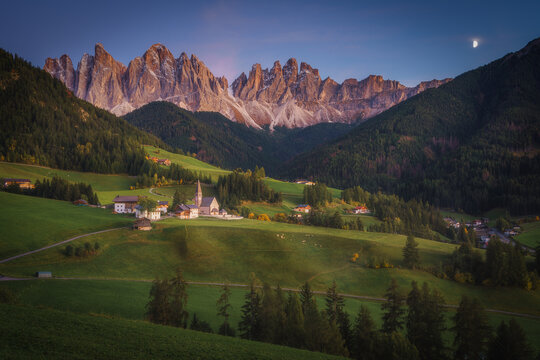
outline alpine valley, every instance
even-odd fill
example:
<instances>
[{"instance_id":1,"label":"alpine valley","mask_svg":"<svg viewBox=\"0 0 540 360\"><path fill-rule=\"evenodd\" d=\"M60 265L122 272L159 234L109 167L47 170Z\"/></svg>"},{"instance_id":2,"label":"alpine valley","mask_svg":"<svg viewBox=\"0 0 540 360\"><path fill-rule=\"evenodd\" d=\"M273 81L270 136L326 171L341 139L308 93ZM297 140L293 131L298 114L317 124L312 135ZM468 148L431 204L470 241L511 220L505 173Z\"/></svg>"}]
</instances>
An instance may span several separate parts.
<instances>
[{"instance_id":1,"label":"alpine valley","mask_svg":"<svg viewBox=\"0 0 540 360\"><path fill-rule=\"evenodd\" d=\"M244 72L232 83L231 90L226 77L216 77L197 56L183 53L177 58L162 44L154 44L143 55L132 60L127 67L116 60L98 42L93 56L85 54L79 62L76 71L69 56L65 54L59 58L48 58L43 68L54 77L59 79L78 97L117 115L123 115L151 102L164 100L191 111L204 111L219 112L229 119L256 128L267 126L271 129L278 127L304 127L323 122L336 122L349 123L369 118L429 88L438 87L451 79L424 81L415 87L409 88L396 81L385 80L380 76L370 76L363 80L349 79L340 84L328 77L322 80L318 70L303 62L299 66L296 59L290 58L283 67L277 60L271 69L262 69L260 64L255 64L247 76Z\"/></svg>"}]
</instances>

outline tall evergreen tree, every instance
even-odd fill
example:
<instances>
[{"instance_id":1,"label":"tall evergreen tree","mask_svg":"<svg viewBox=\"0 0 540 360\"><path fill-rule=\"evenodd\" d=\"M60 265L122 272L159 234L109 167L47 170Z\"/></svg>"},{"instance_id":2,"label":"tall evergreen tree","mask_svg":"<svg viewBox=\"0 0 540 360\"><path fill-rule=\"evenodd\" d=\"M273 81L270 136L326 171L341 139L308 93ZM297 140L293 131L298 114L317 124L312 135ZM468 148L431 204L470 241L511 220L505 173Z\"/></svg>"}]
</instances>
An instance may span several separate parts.
<instances>
[{"instance_id":1,"label":"tall evergreen tree","mask_svg":"<svg viewBox=\"0 0 540 360\"><path fill-rule=\"evenodd\" d=\"M390 333L381 333L377 339L375 355L377 359L392 360L419 360L419 356L418 351L415 346L408 341L400 332L394 332Z\"/></svg>"},{"instance_id":2,"label":"tall evergreen tree","mask_svg":"<svg viewBox=\"0 0 540 360\"><path fill-rule=\"evenodd\" d=\"M359 360L375 360L375 348L377 333L375 324L367 307L361 305L354 324L350 350L352 357Z\"/></svg>"},{"instance_id":3,"label":"tall evergreen tree","mask_svg":"<svg viewBox=\"0 0 540 360\"><path fill-rule=\"evenodd\" d=\"M238 328L240 332L240 336L245 339L254 340L260 340L261 336L261 329L260 310L261 312L260 296L255 287L255 282L251 281L250 290L245 296L246 301L242 308L242 316Z\"/></svg>"},{"instance_id":4,"label":"tall evergreen tree","mask_svg":"<svg viewBox=\"0 0 540 360\"><path fill-rule=\"evenodd\" d=\"M220 335L230 336L234 337L235 333L234 328L231 327L229 323L230 312L232 308L230 301L231 291L228 285L229 284L225 284L222 289L222 293L216 303L217 311L217 315L224 318L224 320L218 331Z\"/></svg>"},{"instance_id":5,"label":"tall evergreen tree","mask_svg":"<svg viewBox=\"0 0 540 360\"><path fill-rule=\"evenodd\" d=\"M286 326L284 327L285 337L285 345L302 348L305 347L305 340L304 317L301 303L296 293L289 293L285 310L286 316Z\"/></svg>"},{"instance_id":6,"label":"tall evergreen tree","mask_svg":"<svg viewBox=\"0 0 540 360\"><path fill-rule=\"evenodd\" d=\"M518 360L533 360L534 356L531 347L526 338L526 335L522 327L512 318L507 325L504 321L502 321L496 331L495 337L490 341L487 359L490 360L503 360L507 359Z\"/></svg>"},{"instance_id":7,"label":"tall evergreen tree","mask_svg":"<svg viewBox=\"0 0 540 360\"><path fill-rule=\"evenodd\" d=\"M183 277L182 271L178 268L176 271L176 276L170 281L171 301L171 325L178 327L186 328L189 315L186 309L188 300L187 285Z\"/></svg>"},{"instance_id":8,"label":"tall evergreen tree","mask_svg":"<svg viewBox=\"0 0 540 360\"><path fill-rule=\"evenodd\" d=\"M152 284L149 296L150 299L146 306L146 318L153 323L166 325L170 324L171 319L171 315L169 299L170 286L168 280L163 280L155 279Z\"/></svg>"},{"instance_id":9,"label":"tall evergreen tree","mask_svg":"<svg viewBox=\"0 0 540 360\"><path fill-rule=\"evenodd\" d=\"M455 332L454 345L455 349L454 356L455 360L468 360L485 359L487 344L491 334L491 329L489 325L483 308L475 298L472 302L467 296L463 296L457 311L454 317L454 326L453 331Z\"/></svg>"},{"instance_id":10,"label":"tall evergreen tree","mask_svg":"<svg viewBox=\"0 0 540 360\"><path fill-rule=\"evenodd\" d=\"M413 280L412 289L407 298L408 311L406 320L407 338L417 349L421 359L425 360L434 359L446 359L445 347L443 339L443 333L445 330L445 319L443 310L444 300L436 290L430 291L427 282L423 284L422 290L419 290L417 284Z\"/></svg>"},{"instance_id":11,"label":"tall evergreen tree","mask_svg":"<svg viewBox=\"0 0 540 360\"><path fill-rule=\"evenodd\" d=\"M407 236L405 247L403 249L403 262L406 267L414 269L419 266L420 260L418 248L418 244L413 236Z\"/></svg>"},{"instance_id":12,"label":"tall evergreen tree","mask_svg":"<svg viewBox=\"0 0 540 360\"><path fill-rule=\"evenodd\" d=\"M351 339L351 330L350 325L349 314L344 310L345 304L344 297L338 294L337 290L337 286L335 281L333 281L332 286L328 288L325 301L326 303L326 313L328 318L330 322L334 322L338 325L342 337L345 342L347 347L349 348Z\"/></svg>"},{"instance_id":13,"label":"tall evergreen tree","mask_svg":"<svg viewBox=\"0 0 540 360\"><path fill-rule=\"evenodd\" d=\"M390 333L398 331L403 328L403 316L405 312L403 308L402 304L405 298L400 292L396 280L392 278L390 286L387 290L385 294L386 301L380 306L383 312L383 320L382 331L385 333Z\"/></svg>"}]
</instances>

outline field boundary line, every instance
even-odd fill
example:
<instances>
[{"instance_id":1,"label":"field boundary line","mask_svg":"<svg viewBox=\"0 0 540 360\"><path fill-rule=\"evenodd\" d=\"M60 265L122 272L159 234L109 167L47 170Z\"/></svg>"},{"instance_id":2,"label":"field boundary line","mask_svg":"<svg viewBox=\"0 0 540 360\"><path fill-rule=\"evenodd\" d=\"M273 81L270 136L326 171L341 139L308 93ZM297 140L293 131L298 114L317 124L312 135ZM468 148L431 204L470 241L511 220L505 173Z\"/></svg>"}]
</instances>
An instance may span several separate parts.
<instances>
[{"instance_id":1,"label":"field boundary line","mask_svg":"<svg viewBox=\"0 0 540 360\"><path fill-rule=\"evenodd\" d=\"M22 257L36 253L42 251L61 245L65 244L78 239L93 235L112 231L126 228L128 227L118 227L120 228L107 229L94 232L80 235L73 237L69 239L65 240L34 250L17 255L1 260L0 259L0 264Z\"/></svg>"},{"instance_id":2,"label":"field boundary line","mask_svg":"<svg viewBox=\"0 0 540 360\"><path fill-rule=\"evenodd\" d=\"M51 279L62 280L87 280L116 281L139 282L150 283L155 280L143 279L104 278L78 277L55 277ZM535 320L540 320L540 316L531 314L486 308L484 311L487 312L532 319ZM249 288L248 284L214 282L189 281L185 281L189 285L216 286L222 286L226 285L230 287L241 288ZM339 295L348 298L362 300L381 302L387 301L386 298L373 296L339 293ZM39 280L36 278L28 278L0 277L0 281L12 281L35 280ZM300 293L301 289L283 287L282 290L285 291ZM444 304L443 307L452 309L456 309L460 306L452 304ZM326 295L326 291L311 291L317 295ZM259 285L255 287L262 289L262 286ZM276 286L271 288L276 289Z\"/></svg>"}]
</instances>

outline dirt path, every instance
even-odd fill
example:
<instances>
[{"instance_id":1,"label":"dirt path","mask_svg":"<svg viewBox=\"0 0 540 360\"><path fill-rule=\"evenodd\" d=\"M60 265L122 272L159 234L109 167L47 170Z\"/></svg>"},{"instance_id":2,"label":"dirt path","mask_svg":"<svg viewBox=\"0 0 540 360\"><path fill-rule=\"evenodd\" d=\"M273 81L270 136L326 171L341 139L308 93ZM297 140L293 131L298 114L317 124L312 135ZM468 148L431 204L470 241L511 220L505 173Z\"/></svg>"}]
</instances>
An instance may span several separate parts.
<instances>
[{"instance_id":1,"label":"dirt path","mask_svg":"<svg viewBox=\"0 0 540 360\"><path fill-rule=\"evenodd\" d=\"M349 265L349 264L346 265L337 269L330 270L318 273L309 278L307 281L310 282L316 278L322 275L323 275L339 271L344 269L350 266Z\"/></svg>"},{"instance_id":2,"label":"dirt path","mask_svg":"<svg viewBox=\"0 0 540 360\"><path fill-rule=\"evenodd\" d=\"M154 280L111 278L91 278L69 277L56 277L57 280L91 280L114 281L144 282L149 283ZM540 320L540 316L536 315L501 310L493 309L483 309L487 312L500 314L504 315L521 317L536 320ZM386 301L386 298L370 296L340 293L339 295L347 298L370 301L381 302ZM210 282L186 281L186 283L192 285L215 286L224 286L226 283L218 282ZM0 281L13 281L36 280L38 278L24 278L0 277ZM244 288L248 288L249 284L228 283L228 287ZM300 293L301 289L283 287L282 290ZM444 307L452 309L457 309L459 305L445 304ZM326 291L313 291L314 294L321 295L325 295ZM257 286L258 288L262 288L262 286Z\"/></svg>"},{"instance_id":3,"label":"dirt path","mask_svg":"<svg viewBox=\"0 0 540 360\"><path fill-rule=\"evenodd\" d=\"M120 227L118 228L108 229L81 235L56 243L47 246L42 248L17 255L1 260L0 259L0 264L3 263L22 257L35 253L55 247L61 245L65 244L78 239L93 235L112 231L122 229L127 227Z\"/></svg>"},{"instance_id":4,"label":"dirt path","mask_svg":"<svg viewBox=\"0 0 540 360\"><path fill-rule=\"evenodd\" d=\"M152 190L156 189L152 187L152 188L149 189L149 193L153 194L152 195L168 198L172 199L172 197L171 197L157 193L156 193Z\"/></svg>"}]
</instances>

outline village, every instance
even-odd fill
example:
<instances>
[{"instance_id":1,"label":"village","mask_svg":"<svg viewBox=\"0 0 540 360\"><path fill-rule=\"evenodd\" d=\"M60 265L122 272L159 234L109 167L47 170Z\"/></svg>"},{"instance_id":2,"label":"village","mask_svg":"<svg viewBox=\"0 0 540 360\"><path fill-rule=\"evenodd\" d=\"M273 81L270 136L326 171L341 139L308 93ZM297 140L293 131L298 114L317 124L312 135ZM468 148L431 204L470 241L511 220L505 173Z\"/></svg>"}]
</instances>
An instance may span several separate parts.
<instances>
[{"instance_id":1,"label":"village","mask_svg":"<svg viewBox=\"0 0 540 360\"><path fill-rule=\"evenodd\" d=\"M191 204L178 204L173 208L169 201L155 201L141 195L117 195L113 200L112 208L114 214L132 214L136 219L133 225L133 229L140 230L152 230L152 222L167 218L177 218L181 220L187 220L205 217L227 220L238 220L243 218L242 216L230 214L220 205L216 197L204 197L200 181L197 180L196 190ZM484 217L467 222L457 220L452 217L443 218L448 227L458 231L461 227L474 230L476 237L476 247L485 249L491 239L497 238L506 243L516 243L515 237L521 233L521 227L511 225L507 228L501 229L489 226L489 219ZM18 178L4 178L2 184L4 188L16 187L22 190L30 190L35 188L30 179ZM299 221L313 210L309 204L297 204L292 210L291 216ZM344 210L346 214L357 215L371 215L371 210L367 208L364 203L351 209ZM160 159L156 157L148 157L152 162L169 167L172 162L168 159ZM73 200L74 205L95 207L98 205L91 205L84 199ZM294 183L312 187L316 183L303 179L296 179ZM99 206L105 208L108 206Z\"/></svg>"}]
</instances>

